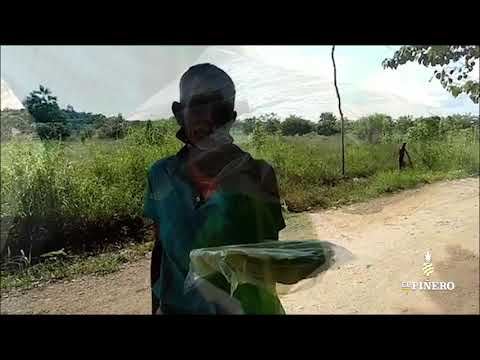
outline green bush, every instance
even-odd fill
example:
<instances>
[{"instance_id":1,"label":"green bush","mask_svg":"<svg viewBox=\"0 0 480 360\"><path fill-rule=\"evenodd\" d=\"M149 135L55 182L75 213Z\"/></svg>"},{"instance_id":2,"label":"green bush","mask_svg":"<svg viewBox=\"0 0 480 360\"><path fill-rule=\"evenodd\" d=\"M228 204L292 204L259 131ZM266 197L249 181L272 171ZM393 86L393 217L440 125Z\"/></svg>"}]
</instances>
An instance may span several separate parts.
<instances>
[{"instance_id":1,"label":"green bush","mask_svg":"<svg viewBox=\"0 0 480 360\"><path fill-rule=\"evenodd\" d=\"M353 130L356 136L362 140L367 142L371 144L376 144L381 142L385 142L392 134L394 126L393 120L390 116L383 114L375 114L366 116L359 119L355 122L353 126Z\"/></svg>"},{"instance_id":2,"label":"green bush","mask_svg":"<svg viewBox=\"0 0 480 360\"><path fill-rule=\"evenodd\" d=\"M340 132L340 124L333 113L322 113L318 122L316 130L319 135L329 136Z\"/></svg>"},{"instance_id":3,"label":"green bush","mask_svg":"<svg viewBox=\"0 0 480 360\"><path fill-rule=\"evenodd\" d=\"M253 156L268 161L275 169L279 183L281 195L291 209L299 211L314 206L326 207L334 204L363 199L386 192L395 191L403 187L407 188L422 181L421 174L433 174L439 178L454 171L465 176L479 174L479 144L458 136L455 141L446 142L414 143L407 145L414 165L414 171L398 172L398 156L399 144L377 144L359 143L354 139L347 139L345 153L346 171L345 178L341 174L340 137L305 136L299 137L269 136L263 133L261 142L253 137L245 147ZM363 180L380 184L367 189ZM380 186L390 181L392 186ZM376 178L380 174L384 177ZM343 188L346 193L342 193Z\"/></svg>"},{"instance_id":4,"label":"green bush","mask_svg":"<svg viewBox=\"0 0 480 360\"><path fill-rule=\"evenodd\" d=\"M273 135L281 131L281 123L280 119L276 114L272 113L260 116L259 121L264 125L264 129L267 134Z\"/></svg>"},{"instance_id":5,"label":"green bush","mask_svg":"<svg viewBox=\"0 0 480 360\"><path fill-rule=\"evenodd\" d=\"M127 131L127 140L130 144L142 146L144 145L151 146L159 146L163 148L171 149L178 140L176 139L175 135L179 127L174 119L169 119L167 120L161 120L153 122L152 121L148 121L144 124L129 127Z\"/></svg>"},{"instance_id":6,"label":"green bush","mask_svg":"<svg viewBox=\"0 0 480 360\"><path fill-rule=\"evenodd\" d=\"M70 131L66 125L60 122L51 122L49 123L39 123L35 124L35 130L40 139L45 140L64 140L70 136Z\"/></svg>"},{"instance_id":7,"label":"green bush","mask_svg":"<svg viewBox=\"0 0 480 360\"><path fill-rule=\"evenodd\" d=\"M282 134L287 136L298 135L303 135L315 131L315 125L310 121L294 115L291 115L284 120L281 125Z\"/></svg>"},{"instance_id":8,"label":"green bush","mask_svg":"<svg viewBox=\"0 0 480 360\"><path fill-rule=\"evenodd\" d=\"M103 121L103 123L98 127L97 132L99 138L104 139L122 139L127 133L127 124L120 114L119 116L109 118Z\"/></svg>"},{"instance_id":9,"label":"green bush","mask_svg":"<svg viewBox=\"0 0 480 360\"><path fill-rule=\"evenodd\" d=\"M1 142L5 142L9 140L13 137L19 134L16 133L25 134L31 134L33 130L32 125L33 120L31 116L27 111L23 109L17 110L11 110L7 109L0 112Z\"/></svg>"},{"instance_id":10,"label":"green bush","mask_svg":"<svg viewBox=\"0 0 480 360\"><path fill-rule=\"evenodd\" d=\"M141 218L146 175L149 167L157 160L176 153L182 145L175 136L178 126L174 120L164 121L154 121L149 125L143 123L130 126L124 138L120 140L93 140L85 143L49 141L26 141L14 139L1 146L1 184L2 256L8 247L12 252L22 250L36 254L64 247L86 252L113 242L140 241L144 238L144 224ZM479 175L479 143L474 137L460 131L454 132L443 141L413 142L407 145L415 167L401 172L397 169L399 144L365 143L350 135L345 138L346 177L341 174L340 137L309 134L302 136L283 136L278 133L272 135L265 131L265 122L258 122L250 135L241 146L256 158L267 160L275 169L282 199L292 211L303 211L311 207L325 207L352 202L443 178L474 175Z\"/></svg>"},{"instance_id":11,"label":"green bush","mask_svg":"<svg viewBox=\"0 0 480 360\"><path fill-rule=\"evenodd\" d=\"M57 97L52 95L51 91L46 87L40 85L38 90L33 90L27 97L24 102L25 107L31 115L34 121L38 123L50 123L54 122L61 123L65 123L66 117L64 113L57 104Z\"/></svg>"},{"instance_id":12,"label":"green bush","mask_svg":"<svg viewBox=\"0 0 480 360\"><path fill-rule=\"evenodd\" d=\"M29 251L29 239L37 238L32 252L37 255L57 246L67 246L80 250L106 243L122 241L125 237L121 232L122 224L130 229L131 238L141 239L143 193L148 168L157 160L177 152L180 146L179 141L173 142L175 131L165 134L165 146L151 145L137 145L128 139L114 142L96 142L69 145L56 142L11 142L2 148L2 157L8 160L2 163L1 196L2 200L1 215L3 220L8 218L14 229L8 233L2 233L2 244L8 243L12 251L23 249ZM85 156L79 156L77 152L83 152ZM48 242L50 246L42 246Z\"/></svg>"},{"instance_id":13,"label":"green bush","mask_svg":"<svg viewBox=\"0 0 480 360\"><path fill-rule=\"evenodd\" d=\"M248 135L250 134L254 131L255 127L255 125L258 120L258 119L254 117L252 118L247 118L240 122L243 132Z\"/></svg>"},{"instance_id":14,"label":"green bush","mask_svg":"<svg viewBox=\"0 0 480 360\"><path fill-rule=\"evenodd\" d=\"M91 128L84 128L80 133L80 138L82 142L84 142L88 139L91 139L94 135L95 131Z\"/></svg>"}]
</instances>

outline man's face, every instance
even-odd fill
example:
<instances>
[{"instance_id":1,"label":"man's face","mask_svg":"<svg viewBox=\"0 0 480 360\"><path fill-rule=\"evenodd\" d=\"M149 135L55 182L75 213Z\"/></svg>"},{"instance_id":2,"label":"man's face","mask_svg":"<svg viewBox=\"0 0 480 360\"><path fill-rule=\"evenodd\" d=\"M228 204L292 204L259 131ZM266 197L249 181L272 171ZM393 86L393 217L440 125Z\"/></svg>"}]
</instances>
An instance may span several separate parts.
<instances>
[{"instance_id":1,"label":"man's face","mask_svg":"<svg viewBox=\"0 0 480 360\"><path fill-rule=\"evenodd\" d=\"M191 99L191 100L184 109L183 114L183 121L187 137L194 144L198 143L201 140L215 131L216 125L215 127L214 108L214 104L206 98L197 97Z\"/></svg>"},{"instance_id":2,"label":"man's face","mask_svg":"<svg viewBox=\"0 0 480 360\"><path fill-rule=\"evenodd\" d=\"M224 113L223 99L221 96L209 95L194 95L184 104L173 105L175 106L180 110L176 113L184 127L187 138L194 144L198 144L201 140L210 135L216 130L218 124L222 123L229 114Z\"/></svg>"}]
</instances>

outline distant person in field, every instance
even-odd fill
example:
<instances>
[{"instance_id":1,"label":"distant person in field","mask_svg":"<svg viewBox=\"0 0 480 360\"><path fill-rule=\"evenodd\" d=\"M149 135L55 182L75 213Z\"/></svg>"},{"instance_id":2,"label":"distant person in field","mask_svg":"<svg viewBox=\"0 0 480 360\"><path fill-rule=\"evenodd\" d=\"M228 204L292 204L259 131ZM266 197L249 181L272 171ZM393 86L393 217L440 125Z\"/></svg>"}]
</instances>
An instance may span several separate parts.
<instances>
[{"instance_id":1,"label":"distant person in field","mask_svg":"<svg viewBox=\"0 0 480 360\"><path fill-rule=\"evenodd\" d=\"M255 243L271 240L278 240L278 233L286 226L282 214L276 177L273 168L264 161L255 159L234 144L229 132L237 114L235 110L235 87L231 78L222 70L211 64L200 64L187 69L180 81L180 102L173 102L172 111L180 127L176 137L185 144L177 154L160 160L153 164L149 170L144 209L145 216L155 221L156 239L152 255L151 270L152 314L216 314L220 312L216 304L208 303L199 292L184 293L184 282L190 266L190 250L215 246ZM258 313L276 313L284 311L277 296L267 298L260 288L249 289L248 306Z\"/></svg>"},{"instance_id":2,"label":"distant person in field","mask_svg":"<svg viewBox=\"0 0 480 360\"><path fill-rule=\"evenodd\" d=\"M405 155L407 156L410 167L413 167L413 165L409 154L406 148L406 144L408 144L404 142L402 145L402 146L399 151L399 169L401 170L405 168L406 164L405 159Z\"/></svg>"}]
</instances>

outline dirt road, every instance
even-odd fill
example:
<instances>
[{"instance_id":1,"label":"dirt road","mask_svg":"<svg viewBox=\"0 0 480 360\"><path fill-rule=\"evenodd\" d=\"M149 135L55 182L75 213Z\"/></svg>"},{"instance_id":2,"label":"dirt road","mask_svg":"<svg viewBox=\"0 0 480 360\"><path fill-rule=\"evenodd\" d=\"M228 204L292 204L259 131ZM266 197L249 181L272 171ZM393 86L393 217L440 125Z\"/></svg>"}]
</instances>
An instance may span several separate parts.
<instances>
[{"instance_id":1,"label":"dirt road","mask_svg":"<svg viewBox=\"0 0 480 360\"><path fill-rule=\"evenodd\" d=\"M281 299L288 314L452 314L479 313L479 178L465 179L438 183L360 204L309 214L319 239L331 241L345 247L355 254L358 260L327 273L317 282L307 281L300 287L304 290L282 295ZM149 277L149 258L140 261L128 264L119 272L101 277L86 276L67 283L59 283L17 294L11 294L1 300L1 313L105 314L148 314L150 310ZM401 289L402 281L426 281L422 268L426 251L431 251L434 270L430 277L431 281L455 282L455 289L451 291L406 291ZM289 238L287 231L280 237Z\"/></svg>"}]
</instances>

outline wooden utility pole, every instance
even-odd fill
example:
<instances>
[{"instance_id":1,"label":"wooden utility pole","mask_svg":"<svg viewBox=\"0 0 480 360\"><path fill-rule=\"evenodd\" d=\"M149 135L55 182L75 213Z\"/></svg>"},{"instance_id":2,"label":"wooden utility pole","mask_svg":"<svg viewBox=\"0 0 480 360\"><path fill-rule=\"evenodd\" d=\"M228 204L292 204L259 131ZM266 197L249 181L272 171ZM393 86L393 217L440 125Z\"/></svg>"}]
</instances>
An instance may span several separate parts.
<instances>
[{"instance_id":1,"label":"wooden utility pole","mask_svg":"<svg viewBox=\"0 0 480 360\"><path fill-rule=\"evenodd\" d=\"M342 176L346 175L345 174L345 166L344 145L344 119L341 107L341 101L339 92L337 84L336 70L336 66L334 56L335 45L333 45L331 55L333 64L334 72L334 83L336 91L337 98L338 100L338 106L341 118L341 137L342 159Z\"/></svg>"}]
</instances>

